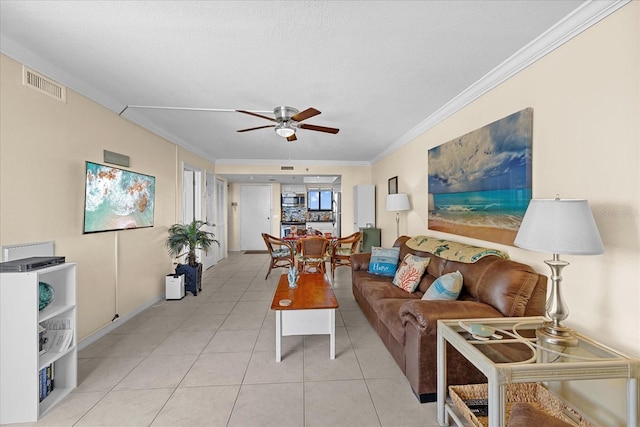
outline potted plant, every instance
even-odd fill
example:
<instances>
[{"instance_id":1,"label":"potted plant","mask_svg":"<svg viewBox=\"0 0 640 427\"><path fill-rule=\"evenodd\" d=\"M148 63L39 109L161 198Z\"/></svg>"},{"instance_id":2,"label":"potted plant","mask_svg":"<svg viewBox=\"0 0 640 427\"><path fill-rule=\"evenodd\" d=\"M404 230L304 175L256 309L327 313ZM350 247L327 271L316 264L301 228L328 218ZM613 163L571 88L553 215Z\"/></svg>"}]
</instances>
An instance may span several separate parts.
<instances>
[{"instance_id":1,"label":"potted plant","mask_svg":"<svg viewBox=\"0 0 640 427\"><path fill-rule=\"evenodd\" d=\"M198 290L202 290L201 286L202 270L202 264L198 262L196 255L196 250L201 249L208 253L214 243L219 245L219 242L214 238L214 234L200 229L209 223L199 220L194 220L188 224L174 224L168 229L169 235L166 244L169 254L177 258L181 256L186 255L187 264L182 264L178 263L176 270L176 275L185 274L185 288L196 295Z\"/></svg>"}]
</instances>

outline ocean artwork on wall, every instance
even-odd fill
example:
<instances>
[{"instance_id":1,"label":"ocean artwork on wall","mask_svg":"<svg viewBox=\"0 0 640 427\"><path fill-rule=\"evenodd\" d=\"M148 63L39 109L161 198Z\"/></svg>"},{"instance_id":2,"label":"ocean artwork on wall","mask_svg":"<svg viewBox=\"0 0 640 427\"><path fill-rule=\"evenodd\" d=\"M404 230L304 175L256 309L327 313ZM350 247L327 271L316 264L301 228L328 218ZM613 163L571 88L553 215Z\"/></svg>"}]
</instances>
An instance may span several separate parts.
<instances>
[{"instance_id":1,"label":"ocean artwork on wall","mask_svg":"<svg viewBox=\"0 0 640 427\"><path fill-rule=\"evenodd\" d=\"M87 161L85 171L85 182L84 233L90 233L137 228L150 227L154 226L155 184L155 177Z\"/></svg>"},{"instance_id":2,"label":"ocean artwork on wall","mask_svg":"<svg viewBox=\"0 0 640 427\"><path fill-rule=\"evenodd\" d=\"M438 146L428 150L428 229L509 245L512 245L532 195L532 134L533 108L527 108Z\"/></svg>"}]
</instances>

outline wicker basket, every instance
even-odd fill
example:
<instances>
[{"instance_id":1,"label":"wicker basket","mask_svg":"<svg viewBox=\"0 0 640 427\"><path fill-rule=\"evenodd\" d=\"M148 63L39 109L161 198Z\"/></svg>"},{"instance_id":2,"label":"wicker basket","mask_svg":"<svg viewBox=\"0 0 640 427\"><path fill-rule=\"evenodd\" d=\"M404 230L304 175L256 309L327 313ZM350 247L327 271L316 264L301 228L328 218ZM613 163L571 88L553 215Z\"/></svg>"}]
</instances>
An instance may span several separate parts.
<instances>
[{"instance_id":1,"label":"wicker basket","mask_svg":"<svg viewBox=\"0 0 640 427\"><path fill-rule=\"evenodd\" d=\"M523 402L535 404L540 409L546 413L570 424L577 427L596 427L589 421L557 396L538 383L524 383L522 384L507 384L505 394L505 415L507 422L510 418L511 410L514 403ZM470 399L486 399L488 395L488 384L478 384L475 385L449 386L449 393L452 401L467 421L476 427L488 427L488 417L477 416L470 411L463 401Z\"/></svg>"}]
</instances>

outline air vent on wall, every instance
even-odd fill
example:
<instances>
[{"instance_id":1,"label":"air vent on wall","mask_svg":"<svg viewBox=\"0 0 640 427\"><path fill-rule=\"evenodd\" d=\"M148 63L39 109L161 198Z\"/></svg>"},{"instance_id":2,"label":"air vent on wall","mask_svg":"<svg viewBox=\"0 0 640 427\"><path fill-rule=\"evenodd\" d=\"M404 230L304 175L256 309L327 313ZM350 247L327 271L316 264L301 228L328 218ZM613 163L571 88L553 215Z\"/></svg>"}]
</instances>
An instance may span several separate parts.
<instances>
[{"instance_id":1,"label":"air vent on wall","mask_svg":"<svg viewBox=\"0 0 640 427\"><path fill-rule=\"evenodd\" d=\"M286 170L290 171L294 170L294 167L292 166L281 166L281 170Z\"/></svg>"},{"instance_id":2,"label":"air vent on wall","mask_svg":"<svg viewBox=\"0 0 640 427\"><path fill-rule=\"evenodd\" d=\"M66 88L58 83L43 75L23 66L23 85L29 87L56 99L61 102L66 103Z\"/></svg>"}]
</instances>

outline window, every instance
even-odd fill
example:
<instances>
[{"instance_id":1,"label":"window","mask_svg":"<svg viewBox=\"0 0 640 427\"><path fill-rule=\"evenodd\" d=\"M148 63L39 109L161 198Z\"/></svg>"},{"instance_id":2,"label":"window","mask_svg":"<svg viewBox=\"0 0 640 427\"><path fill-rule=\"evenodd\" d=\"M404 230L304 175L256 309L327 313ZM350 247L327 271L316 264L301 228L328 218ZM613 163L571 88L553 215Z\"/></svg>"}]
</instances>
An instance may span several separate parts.
<instances>
[{"instance_id":1,"label":"window","mask_svg":"<svg viewBox=\"0 0 640 427\"><path fill-rule=\"evenodd\" d=\"M308 192L308 198L307 196L308 204L308 211L331 211L332 209L333 191L330 189L310 189Z\"/></svg>"}]
</instances>

